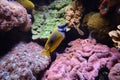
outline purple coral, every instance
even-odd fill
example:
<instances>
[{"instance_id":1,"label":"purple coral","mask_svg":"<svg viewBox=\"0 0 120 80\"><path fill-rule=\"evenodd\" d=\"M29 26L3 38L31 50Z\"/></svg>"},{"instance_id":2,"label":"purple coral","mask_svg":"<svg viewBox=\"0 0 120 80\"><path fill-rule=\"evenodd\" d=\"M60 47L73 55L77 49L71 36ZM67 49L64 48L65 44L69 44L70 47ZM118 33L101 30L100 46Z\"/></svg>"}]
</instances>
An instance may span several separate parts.
<instances>
[{"instance_id":1,"label":"purple coral","mask_svg":"<svg viewBox=\"0 0 120 80\"><path fill-rule=\"evenodd\" d=\"M109 80L120 80L120 63L116 63L118 64L114 64L116 65L112 67L109 74Z\"/></svg>"},{"instance_id":2,"label":"purple coral","mask_svg":"<svg viewBox=\"0 0 120 80\"><path fill-rule=\"evenodd\" d=\"M72 46L66 49L64 54L60 54L55 61L56 62L53 62L50 68L46 72L42 80L72 80L76 79L85 80L95 80L95 79L98 75L100 69L106 67L109 69L117 63L120 62L120 54L117 50L116 48L109 48L108 46L96 43L97 42L93 39L89 39L81 40L83 39L78 39L69 43L70 46Z\"/></svg>"},{"instance_id":3,"label":"purple coral","mask_svg":"<svg viewBox=\"0 0 120 80\"><path fill-rule=\"evenodd\" d=\"M27 14L27 12L25 8L17 2L13 1L9 1L9 2L6 0L0 0L0 29L6 31L8 31L16 27L20 27L23 31L27 31L30 30L31 26L31 18L30 20L31 15Z\"/></svg>"},{"instance_id":4,"label":"purple coral","mask_svg":"<svg viewBox=\"0 0 120 80\"><path fill-rule=\"evenodd\" d=\"M32 43L25 44L27 43L22 43L18 44L15 48L13 48L11 52L10 52L4 57L0 60L0 80L36 80L36 76L39 72L47 67L49 63L50 60L51 59L46 56L40 54L43 49L43 48L36 43L30 42Z\"/></svg>"}]
</instances>

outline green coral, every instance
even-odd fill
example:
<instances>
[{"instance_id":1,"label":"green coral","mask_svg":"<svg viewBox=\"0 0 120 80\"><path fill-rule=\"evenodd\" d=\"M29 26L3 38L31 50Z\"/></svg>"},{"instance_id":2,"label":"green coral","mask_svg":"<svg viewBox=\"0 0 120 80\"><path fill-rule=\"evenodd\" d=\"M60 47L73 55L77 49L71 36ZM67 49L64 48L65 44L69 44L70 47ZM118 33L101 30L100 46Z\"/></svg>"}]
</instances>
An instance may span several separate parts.
<instances>
[{"instance_id":1,"label":"green coral","mask_svg":"<svg viewBox=\"0 0 120 80\"><path fill-rule=\"evenodd\" d=\"M47 6L43 6L43 11L37 11L36 14L34 14L35 21L32 26L32 31L31 29L33 36L32 34L32 39L44 39L48 38L50 34L53 30L53 29L59 25L63 24L64 22L65 24L65 18L64 14L66 6L67 6L72 3L72 0L55 0L54 2Z\"/></svg>"},{"instance_id":2,"label":"green coral","mask_svg":"<svg viewBox=\"0 0 120 80\"><path fill-rule=\"evenodd\" d=\"M88 20L89 20L91 16L95 14L95 12L91 12L87 14L86 14L84 18L83 19L82 26L87 26Z\"/></svg>"},{"instance_id":3,"label":"green coral","mask_svg":"<svg viewBox=\"0 0 120 80\"><path fill-rule=\"evenodd\" d=\"M51 9L55 9L60 10L60 9L65 7L70 4L72 4L72 0L56 0L48 6L50 10Z\"/></svg>"},{"instance_id":4,"label":"green coral","mask_svg":"<svg viewBox=\"0 0 120 80\"><path fill-rule=\"evenodd\" d=\"M98 31L101 29L103 29L109 25L109 23L107 19L103 16L100 15L100 13L94 13L90 18L88 21L87 26L88 24L88 28L92 30L93 29L97 30Z\"/></svg>"},{"instance_id":5,"label":"green coral","mask_svg":"<svg viewBox=\"0 0 120 80\"><path fill-rule=\"evenodd\" d=\"M91 34L93 38L94 35L94 38L100 41L105 40L109 40L108 33L110 30L109 24L109 20L104 16L100 15L100 13L96 12L91 12L86 15L85 16L83 19L83 26L87 26L90 32L91 30L92 34Z\"/></svg>"},{"instance_id":6,"label":"green coral","mask_svg":"<svg viewBox=\"0 0 120 80\"><path fill-rule=\"evenodd\" d=\"M88 26L88 29L90 30L101 31L99 30L103 29L109 25L109 22L107 18L103 16L99 15L101 14L97 12L91 12L87 14L86 14L84 18L83 17L83 21L82 25L84 26Z\"/></svg>"}]
</instances>

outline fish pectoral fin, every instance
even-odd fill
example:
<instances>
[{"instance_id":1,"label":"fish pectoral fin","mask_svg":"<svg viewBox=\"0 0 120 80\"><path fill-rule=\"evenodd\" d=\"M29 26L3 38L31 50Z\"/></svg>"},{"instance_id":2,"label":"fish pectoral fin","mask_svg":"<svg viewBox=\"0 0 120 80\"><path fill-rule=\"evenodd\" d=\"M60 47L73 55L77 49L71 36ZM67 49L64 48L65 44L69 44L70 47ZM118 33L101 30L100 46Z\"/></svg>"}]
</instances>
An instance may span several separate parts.
<instances>
[{"instance_id":1,"label":"fish pectoral fin","mask_svg":"<svg viewBox=\"0 0 120 80\"><path fill-rule=\"evenodd\" d=\"M41 54L45 55L49 57L50 55L50 51L48 50L43 50Z\"/></svg>"}]
</instances>

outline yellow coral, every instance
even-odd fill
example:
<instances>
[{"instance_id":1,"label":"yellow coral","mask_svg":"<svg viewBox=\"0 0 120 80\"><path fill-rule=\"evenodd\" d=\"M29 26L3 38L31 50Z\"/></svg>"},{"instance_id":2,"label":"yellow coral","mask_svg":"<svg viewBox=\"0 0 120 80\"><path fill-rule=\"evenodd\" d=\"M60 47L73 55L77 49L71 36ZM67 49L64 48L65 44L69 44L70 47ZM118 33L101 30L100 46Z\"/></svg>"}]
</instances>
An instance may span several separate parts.
<instances>
[{"instance_id":1,"label":"yellow coral","mask_svg":"<svg viewBox=\"0 0 120 80\"><path fill-rule=\"evenodd\" d=\"M28 10L33 10L35 6L34 5L30 0L15 0L18 2L22 5Z\"/></svg>"},{"instance_id":2,"label":"yellow coral","mask_svg":"<svg viewBox=\"0 0 120 80\"><path fill-rule=\"evenodd\" d=\"M83 26L87 26L87 23L90 18L95 12L91 12L87 14L86 14L83 20L82 25Z\"/></svg>"},{"instance_id":3,"label":"yellow coral","mask_svg":"<svg viewBox=\"0 0 120 80\"><path fill-rule=\"evenodd\" d=\"M98 31L103 28L108 26L109 23L107 19L100 15L100 13L96 13L94 14L90 17L89 18L87 23L88 27L90 30L94 29Z\"/></svg>"},{"instance_id":4,"label":"yellow coral","mask_svg":"<svg viewBox=\"0 0 120 80\"><path fill-rule=\"evenodd\" d=\"M89 36L90 38L91 36L99 40L103 40L107 38L108 38L108 32L110 31L110 27L107 26L109 26L109 22L106 18L106 17L100 15L100 13L91 12L86 15L85 16L83 20L83 24L81 25L86 26L87 26L90 32L91 32Z\"/></svg>"}]
</instances>

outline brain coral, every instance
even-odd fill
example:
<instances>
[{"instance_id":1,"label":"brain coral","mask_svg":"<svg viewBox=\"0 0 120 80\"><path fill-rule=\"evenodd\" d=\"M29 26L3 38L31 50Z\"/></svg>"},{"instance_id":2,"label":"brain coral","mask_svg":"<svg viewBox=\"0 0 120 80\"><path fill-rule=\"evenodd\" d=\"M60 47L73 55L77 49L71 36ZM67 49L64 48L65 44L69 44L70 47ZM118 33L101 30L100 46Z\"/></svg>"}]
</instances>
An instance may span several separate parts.
<instances>
[{"instance_id":1,"label":"brain coral","mask_svg":"<svg viewBox=\"0 0 120 80\"><path fill-rule=\"evenodd\" d=\"M0 0L0 29L5 31L9 31L10 30L17 27L21 28L23 31L27 31L30 30L31 26L31 21L30 17L32 17L28 14L27 13L26 9L18 3L14 1Z\"/></svg>"},{"instance_id":2,"label":"brain coral","mask_svg":"<svg viewBox=\"0 0 120 80\"><path fill-rule=\"evenodd\" d=\"M49 65L50 58L49 58L46 56L40 54L43 49L43 48L36 43L31 42L29 43L24 43L22 42L20 43L13 48L12 51L11 51L6 55L2 58L0 60L0 80L36 80L36 77L39 72L47 67L48 63Z\"/></svg>"},{"instance_id":3,"label":"brain coral","mask_svg":"<svg viewBox=\"0 0 120 80\"><path fill-rule=\"evenodd\" d=\"M96 78L99 74L99 70L100 70L105 67L110 70L116 63L120 62L120 54L117 50L116 48L110 48L105 45L104 45L97 43L96 42L94 39L84 39L86 40L80 39L78 39L69 43L70 47L66 49L64 53L59 55L55 61L54 61L49 69L50 70L47 70L42 80L77 80L95 80ZM101 80L105 80L107 79L102 79L98 78ZM108 74L108 72L105 73Z\"/></svg>"}]
</instances>

